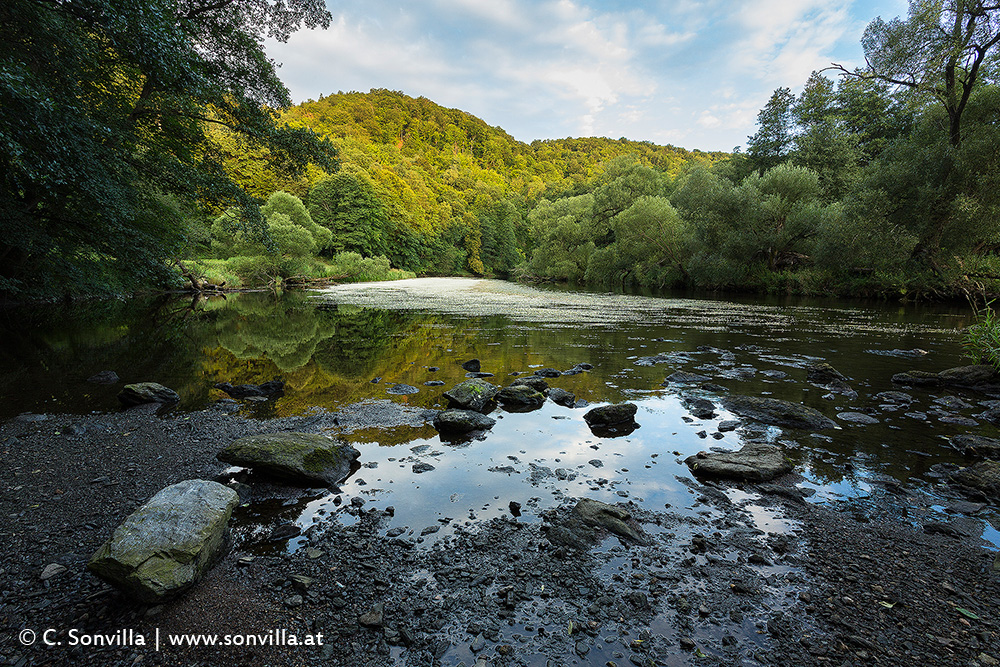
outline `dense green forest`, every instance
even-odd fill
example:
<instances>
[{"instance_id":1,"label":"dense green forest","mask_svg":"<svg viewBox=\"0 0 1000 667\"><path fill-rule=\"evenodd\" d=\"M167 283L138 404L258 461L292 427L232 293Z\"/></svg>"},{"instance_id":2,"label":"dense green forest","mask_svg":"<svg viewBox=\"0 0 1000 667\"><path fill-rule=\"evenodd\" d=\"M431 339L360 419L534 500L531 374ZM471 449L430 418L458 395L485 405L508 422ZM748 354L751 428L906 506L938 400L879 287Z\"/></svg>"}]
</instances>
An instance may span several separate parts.
<instances>
[{"instance_id":1,"label":"dense green forest","mask_svg":"<svg viewBox=\"0 0 1000 667\"><path fill-rule=\"evenodd\" d=\"M144 11L127 12L111 0L11 0L0 8L0 161L4 234L0 241L0 292L22 298L63 293L125 292L151 287L216 284L235 286L322 278L355 280L424 275L486 275L532 280L566 280L613 287L678 287L782 292L938 296L997 291L1000 241L1000 100L995 53L1000 37L1000 8L978 0L913 1L907 18L872 21L863 38L867 67L855 71L835 65L810 77L798 95L780 87L761 111L745 152L710 153L623 139L585 138L523 142L467 113L393 91L341 92L293 106L262 46L265 37L284 39L298 27L325 27L331 18L320 0L284 4L250 0L233 7L200 0L151 0Z\"/></svg>"}]
</instances>

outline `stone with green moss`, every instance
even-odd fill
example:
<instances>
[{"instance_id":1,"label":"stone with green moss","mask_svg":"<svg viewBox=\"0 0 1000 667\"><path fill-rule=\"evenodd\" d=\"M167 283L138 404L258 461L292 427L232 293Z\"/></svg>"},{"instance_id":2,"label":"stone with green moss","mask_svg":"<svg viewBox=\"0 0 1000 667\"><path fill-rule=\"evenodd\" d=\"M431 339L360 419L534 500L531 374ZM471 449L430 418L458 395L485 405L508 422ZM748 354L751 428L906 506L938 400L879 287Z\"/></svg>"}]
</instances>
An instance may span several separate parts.
<instances>
[{"instance_id":1,"label":"stone with green moss","mask_svg":"<svg viewBox=\"0 0 1000 667\"><path fill-rule=\"evenodd\" d=\"M361 455L355 448L322 435L296 432L279 432L248 437L237 440L217 454L217 458L221 461L250 469L265 476L298 483L319 484L333 486L344 480L350 474L352 462Z\"/></svg>"},{"instance_id":2,"label":"stone with green moss","mask_svg":"<svg viewBox=\"0 0 1000 667\"><path fill-rule=\"evenodd\" d=\"M499 392L500 388L479 378L473 378L460 383L443 394L449 403L449 407L487 413L494 405L494 400Z\"/></svg>"},{"instance_id":3,"label":"stone with green moss","mask_svg":"<svg viewBox=\"0 0 1000 667\"><path fill-rule=\"evenodd\" d=\"M165 488L127 518L114 532L111 538L93 556L88 564L90 570L135 600L147 603L156 603L175 597L195 584L216 560L225 543L228 523L233 509L239 502L237 492L217 482L201 480L187 480Z\"/></svg>"}]
</instances>

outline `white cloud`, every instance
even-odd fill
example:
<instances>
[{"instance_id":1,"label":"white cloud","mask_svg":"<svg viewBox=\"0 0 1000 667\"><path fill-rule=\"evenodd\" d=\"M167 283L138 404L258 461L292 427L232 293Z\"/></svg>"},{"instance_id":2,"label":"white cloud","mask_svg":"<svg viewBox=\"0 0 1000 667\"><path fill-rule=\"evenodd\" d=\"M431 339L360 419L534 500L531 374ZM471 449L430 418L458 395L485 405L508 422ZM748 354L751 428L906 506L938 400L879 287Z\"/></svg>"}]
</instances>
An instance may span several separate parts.
<instances>
[{"instance_id":1,"label":"white cloud","mask_svg":"<svg viewBox=\"0 0 1000 667\"><path fill-rule=\"evenodd\" d=\"M658 3L596 0L385 0L377 3L342 0L332 7L337 16L329 31L300 31L286 44L267 43L269 55L285 65L279 72L296 101L342 90L394 89L466 110L524 140L590 134L668 142L693 148L727 150L753 132L756 113L776 86L800 87L810 72L833 61L850 63L861 58L858 40L865 25L877 14L889 17L906 12L905 0L822 0L674 0Z\"/></svg>"}]
</instances>

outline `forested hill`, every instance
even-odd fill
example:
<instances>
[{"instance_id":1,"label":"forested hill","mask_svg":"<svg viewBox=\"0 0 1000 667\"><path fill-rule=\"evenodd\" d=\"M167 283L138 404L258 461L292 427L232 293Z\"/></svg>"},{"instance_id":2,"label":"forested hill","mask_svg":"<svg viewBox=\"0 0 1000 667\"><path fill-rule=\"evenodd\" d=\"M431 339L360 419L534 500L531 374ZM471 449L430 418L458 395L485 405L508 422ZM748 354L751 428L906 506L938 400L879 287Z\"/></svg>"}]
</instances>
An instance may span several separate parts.
<instances>
[{"instance_id":1,"label":"forested hill","mask_svg":"<svg viewBox=\"0 0 1000 667\"><path fill-rule=\"evenodd\" d=\"M228 166L236 181L262 200L276 190L287 190L308 202L311 209L323 207L338 209L338 220L323 222L340 236L339 249L356 251L366 255L386 254L395 266L420 272L447 273L505 274L522 261L529 243L526 214L541 198L556 198L588 189L610 161L623 156L661 172L665 179L673 179L690 162L710 164L727 156L622 139L590 138L535 141L529 145L461 110L445 108L425 98L386 90L339 93L291 107L282 116L292 126L309 128L336 146L341 164L335 175L312 171L294 181L260 168L261 162L241 146L234 144Z\"/></svg>"}]
</instances>

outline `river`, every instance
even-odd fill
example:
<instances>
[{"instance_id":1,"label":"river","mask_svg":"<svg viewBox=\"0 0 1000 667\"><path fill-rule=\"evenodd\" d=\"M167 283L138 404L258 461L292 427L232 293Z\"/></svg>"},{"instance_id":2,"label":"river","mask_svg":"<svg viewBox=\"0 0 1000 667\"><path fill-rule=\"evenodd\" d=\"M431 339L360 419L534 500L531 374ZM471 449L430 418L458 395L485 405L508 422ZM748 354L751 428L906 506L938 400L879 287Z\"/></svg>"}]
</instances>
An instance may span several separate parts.
<instances>
[{"instance_id":1,"label":"river","mask_svg":"<svg viewBox=\"0 0 1000 667\"><path fill-rule=\"evenodd\" d=\"M445 525L427 541L448 533L449 526L506 514L510 500L524 505L525 521L572 496L696 510L683 458L704 449L738 449L744 431L717 432L718 423L734 417L719 407L715 419L693 419L680 401L691 394L717 401L722 393L770 396L811 405L836 420L840 411L867 412L879 421L865 426L839 420L840 428L816 434L768 431L768 437L784 447L814 502L863 501L883 493L880 483L891 479L924 493L928 512L945 512L946 503L936 501L935 463L965 463L949 446L946 437L959 433L996 434L990 424L962 425L940 421L946 414L974 419L982 397L960 396L970 405L948 404L950 391L906 390L915 402L894 410L875 395L893 389L892 374L911 369L936 371L963 364L962 329L971 323L971 309L954 306L905 306L882 302L624 295L462 278L430 278L395 282L344 285L311 292L234 294L209 298L164 298L25 308L5 312L0 323L0 419L31 412L80 414L116 410L119 387L87 383L88 376L111 369L125 382L157 381L178 391L182 400L172 411L197 411L224 397L214 383L260 383L277 377L287 382L284 397L240 404L235 417L263 419L337 410L360 401L389 400L423 408L443 408L442 392L467 377L461 363L476 358L499 386L542 367L563 370L589 363L591 370L549 380L592 405L626 401L637 403L639 429L621 438L596 437L581 419L585 410L548 403L531 413L496 411L497 425L481 439L465 442L443 441L432 427L365 430L338 434L360 448L363 467L342 485L342 493L311 496L282 513L304 526L325 520L353 521L338 508L343 497L361 496L373 507L394 506L395 518L386 528L405 527L416 539L424 526ZM849 378L857 398L835 395L806 381L806 364L825 360ZM678 369L711 377L710 389L665 384L665 377ZM985 539L997 544L997 515L988 509L975 520ZM414 473L410 464L417 459L434 465L430 472ZM394 384L412 385L418 393L393 395ZM759 521L780 523L762 511Z\"/></svg>"}]
</instances>

